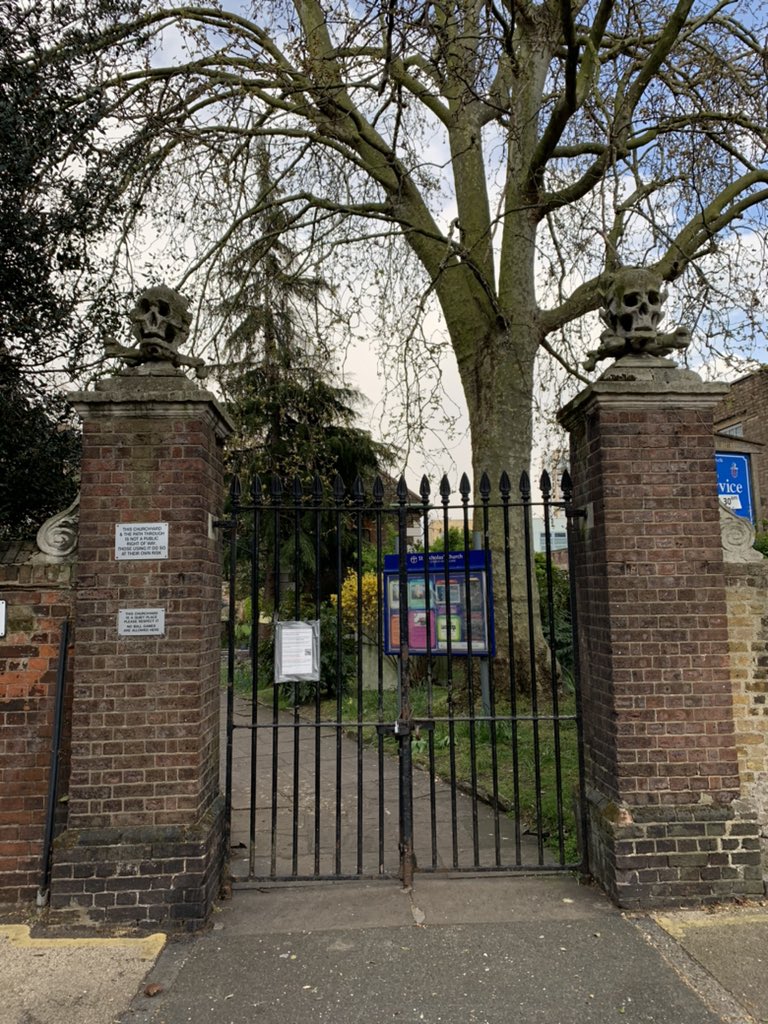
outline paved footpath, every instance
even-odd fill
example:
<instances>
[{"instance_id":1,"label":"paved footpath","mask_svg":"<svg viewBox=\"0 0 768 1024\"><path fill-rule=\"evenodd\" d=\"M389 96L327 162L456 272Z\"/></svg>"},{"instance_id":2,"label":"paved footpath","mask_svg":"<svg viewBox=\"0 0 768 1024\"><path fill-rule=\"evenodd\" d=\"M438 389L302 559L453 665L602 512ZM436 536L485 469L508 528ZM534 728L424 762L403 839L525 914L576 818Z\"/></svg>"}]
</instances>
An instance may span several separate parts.
<instances>
[{"instance_id":1,"label":"paved footpath","mask_svg":"<svg viewBox=\"0 0 768 1024\"><path fill-rule=\"evenodd\" d=\"M437 1024L555 1024L621 1022L668 1024L753 1024L768 1021L768 906L726 907L711 913L691 911L657 915L622 915L596 890L567 877L418 878L413 893L404 893L395 882L340 883L244 890L217 906L210 931L187 939L90 938L33 933L24 924L0 925L0 1024L299 1024L309 1021L376 1024L389 1021Z\"/></svg>"},{"instance_id":2,"label":"paved footpath","mask_svg":"<svg viewBox=\"0 0 768 1024\"><path fill-rule=\"evenodd\" d=\"M57 929L46 932L31 921L0 925L0 1024L268 1024L422 1022L434 1024L740 1024L768 1021L768 905L725 906L711 913L690 911L653 915L623 915L595 888L568 876L472 875L417 875L413 892L404 892L397 881L317 883L235 888L234 898L217 904L209 931L193 938L135 937L85 938ZM245 761L236 756L236 797L243 788Z\"/></svg>"},{"instance_id":3,"label":"paved footpath","mask_svg":"<svg viewBox=\"0 0 768 1024\"><path fill-rule=\"evenodd\" d=\"M768 950L768 914L763 910L740 914L670 915L658 923L648 916L629 917L616 910L599 892L570 878L463 878L418 880L413 893L405 893L394 883L341 883L239 891L217 910L212 930L199 938L167 944L148 980L163 989L152 998L140 995L120 1020L122 1024L254 1024L303 1024L308 1021L371 1024L394 1021L433 1024L604 1024L612 1021L663 1024L747 1024L768 1020L768 983L756 953Z\"/></svg>"}]
</instances>

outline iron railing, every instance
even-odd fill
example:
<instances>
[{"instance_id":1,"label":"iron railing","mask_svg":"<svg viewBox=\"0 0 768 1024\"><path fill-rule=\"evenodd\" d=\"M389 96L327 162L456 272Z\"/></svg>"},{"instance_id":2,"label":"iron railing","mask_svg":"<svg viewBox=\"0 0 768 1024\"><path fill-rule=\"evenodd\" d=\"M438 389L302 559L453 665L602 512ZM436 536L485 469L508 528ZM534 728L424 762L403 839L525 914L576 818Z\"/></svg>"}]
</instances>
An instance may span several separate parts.
<instances>
[{"instance_id":1,"label":"iron railing","mask_svg":"<svg viewBox=\"0 0 768 1024\"><path fill-rule=\"evenodd\" d=\"M405 485L374 478L368 490L359 476L349 492L338 476L328 492L317 477L311 484L251 481L246 502L238 478L232 480L226 526L229 539L229 615L227 664L226 818L235 878L260 880L397 876L410 885L414 871L564 870L583 866L583 764L573 577L553 549L552 517L563 514L572 538L577 515L567 473L556 496L545 472L536 502L526 473L514 501L508 474L502 474L495 495L485 474L473 503L469 478L462 476L456 500L444 476L435 501L425 477L416 496ZM320 622L319 681L274 682L274 623L286 620ZM542 518L542 552L534 553L533 513Z\"/></svg>"}]
</instances>

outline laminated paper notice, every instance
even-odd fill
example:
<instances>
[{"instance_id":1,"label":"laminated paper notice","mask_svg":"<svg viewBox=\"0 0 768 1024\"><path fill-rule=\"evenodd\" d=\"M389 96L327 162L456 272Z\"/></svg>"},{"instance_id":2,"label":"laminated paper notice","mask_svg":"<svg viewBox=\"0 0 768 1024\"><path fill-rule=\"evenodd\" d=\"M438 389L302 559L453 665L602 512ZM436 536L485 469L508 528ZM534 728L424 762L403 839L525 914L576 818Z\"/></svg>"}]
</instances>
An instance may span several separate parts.
<instances>
[{"instance_id":1,"label":"laminated paper notice","mask_svg":"<svg viewBox=\"0 0 768 1024\"><path fill-rule=\"evenodd\" d=\"M275 628L275 683L294 681L319 681L319 620L306 621L295 621L277 622Z\"/></svg>"}]
</instances>

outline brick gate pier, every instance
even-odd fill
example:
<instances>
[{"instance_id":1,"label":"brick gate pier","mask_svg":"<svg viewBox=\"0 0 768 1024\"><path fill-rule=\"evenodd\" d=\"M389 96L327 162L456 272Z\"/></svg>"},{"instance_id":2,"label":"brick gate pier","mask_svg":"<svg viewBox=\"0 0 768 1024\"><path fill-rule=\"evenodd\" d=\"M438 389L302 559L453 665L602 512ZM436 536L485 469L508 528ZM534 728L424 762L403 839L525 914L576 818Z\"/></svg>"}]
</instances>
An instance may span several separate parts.
<instances>
[{"instance_id":1,"label":"brick gate pier","mask_svg":"<svg viewBox=\"0 0 768 1024\"><path fill-rule=\"evenodd\" d=\"M681 904L763 894L756 812L741 794L731 686L725 576L714 456L713 411L728 385L703 383L696 374L673 365L670 360L631 354L621 358L561 412L561 421L571 433L571 458L575 505L586 511L576 549L591 872L623 907Z\"/></svg>"},{"instance_id":2,"label":"brick gate pier","mask_svg":"<svg viewBox=\"0 0 768 1024\"><path fill-rule=\"evenodd\" d=\"M84 422L78 553L74 605L76 628L71 750L67 828L55 841L50 898L52 909L78 908L91 920L174 923L193 929L205 921L219 884L223 856L220 799L218 795L218 696L220 665L221 553L213 520L220 514L223 493L222 446L231 424L212 396L167 363L149 363L100 382L93 391L78 393L71 401Z\"/></svg>"}]
</instances>

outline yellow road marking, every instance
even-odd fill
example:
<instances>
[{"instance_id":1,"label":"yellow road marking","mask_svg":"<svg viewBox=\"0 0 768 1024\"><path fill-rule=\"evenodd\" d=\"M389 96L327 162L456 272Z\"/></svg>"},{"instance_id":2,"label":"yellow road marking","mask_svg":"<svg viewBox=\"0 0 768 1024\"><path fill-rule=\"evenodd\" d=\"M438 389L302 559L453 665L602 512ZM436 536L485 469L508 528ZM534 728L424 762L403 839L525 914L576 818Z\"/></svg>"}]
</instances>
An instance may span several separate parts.
<instances>
[{"instance_id":1,"label":"yellow road marking","mask_svg":"<svg viewBox=\"0 0 768 1024\"><path fill-rule=\"evenodd\" d=\"M25 925L0 925L0 939L6 938L11 944L20 948L56 950L70 948L119 948L137 951L141 960L154 960L165 945L166 937L164 933L154 933L142 938L116 937L92 938L39 938L31 936L29 927Z\"/></svg>"},{"instance_id":2,"label":"yellow road marking","mask_svg":"<svg viewBox=\"0 0 768 1024\"><path fill-rule=\"evenodd\" d=\"M692 911L678 915L655 913L651 915L654 921L674 938L678 940L682 939L687 931L691 929L738 925L743 924L762 924L768 926L768 912L763 910L729 914L721 913L712 914L700 911Z\"/></svg>"}]
</instances>

